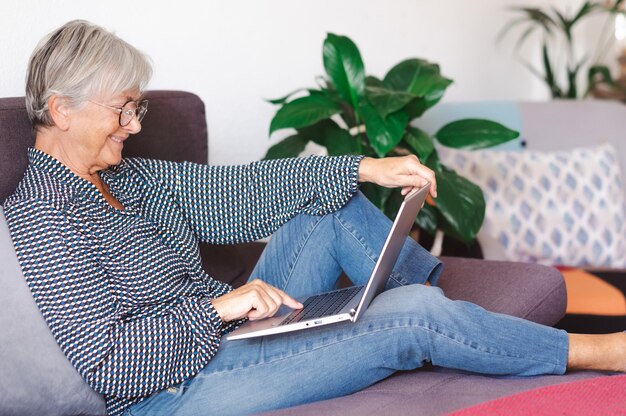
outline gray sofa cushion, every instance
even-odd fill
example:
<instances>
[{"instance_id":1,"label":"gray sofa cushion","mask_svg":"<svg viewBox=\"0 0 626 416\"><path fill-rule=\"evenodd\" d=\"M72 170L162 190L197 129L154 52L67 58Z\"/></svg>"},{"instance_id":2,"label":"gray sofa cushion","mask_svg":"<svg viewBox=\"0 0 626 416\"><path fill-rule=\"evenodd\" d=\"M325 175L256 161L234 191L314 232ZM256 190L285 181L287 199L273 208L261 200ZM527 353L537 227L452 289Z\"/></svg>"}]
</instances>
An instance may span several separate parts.
<instances>
[{"instance_id":1,"label":"gray sofa cushion","mask_svg":"<svg viewBox=\"0 0 626 416\"><path fill-rule=\"evenodd\" d=\"M14 415L18 416L37 415L100 415L105 413L104 399L87 385L73 367L55 342L31 295L23 276L11 240L3 211L0 207L0 303L2 310L0 317L0 404L0 414L4 416Z\"/></svg>"},{"instance_id":2,"label":"gray sofa cushion","mask_svg":"<svg viewBox=\"0 0 626 416\"><path fill-rule=\"evenodd\" d=\"M454 300L462 300L472 302L492 312L502 313L526 319L546 325L554 325L565 315L567 300L566 287L561 273L555 268L536 264L516 262L483 260L447 257L441 257L444 268L438 284L444 291L447 297Z\"/></svg>"}]
</instances>

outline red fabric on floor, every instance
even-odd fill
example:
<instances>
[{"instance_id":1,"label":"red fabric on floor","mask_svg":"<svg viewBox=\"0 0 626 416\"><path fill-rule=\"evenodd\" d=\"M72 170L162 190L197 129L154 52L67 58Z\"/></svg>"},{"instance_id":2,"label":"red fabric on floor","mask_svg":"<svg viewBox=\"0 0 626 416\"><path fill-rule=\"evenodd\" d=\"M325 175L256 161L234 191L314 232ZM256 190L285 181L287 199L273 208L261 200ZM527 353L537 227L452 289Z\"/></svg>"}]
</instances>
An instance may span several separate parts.
<instances>
[{"instance_id":1,"label":"red fabric on floor","mask_svg":"<svg viewBox=\"0 0 626 416\"><path fill-rule=\"evenodd\" d=\"M579 416L596 415L626 415L626 375L617 375L589 379L538 388L525 392L487 402L451 413L448 416L493 415L519 416L526 415L540 416L565 415Z\"/></svg>"}]
</instances>

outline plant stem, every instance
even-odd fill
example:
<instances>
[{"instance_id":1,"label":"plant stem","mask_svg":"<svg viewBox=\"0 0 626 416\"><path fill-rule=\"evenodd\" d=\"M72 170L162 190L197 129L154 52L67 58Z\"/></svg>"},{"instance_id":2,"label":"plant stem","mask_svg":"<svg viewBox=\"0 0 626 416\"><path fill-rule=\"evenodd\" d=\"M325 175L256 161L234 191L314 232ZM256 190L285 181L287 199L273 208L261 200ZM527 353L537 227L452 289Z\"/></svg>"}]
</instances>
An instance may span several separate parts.
<instances>
[{"instance_id":1,"label":"plant stem","mask_svg":"<svg viewBox=\"0 0 626 416\"><path fill-rule=\"evenodd\" d=\"M443 231L439 229L437 229L435 233L433 244L430 250L431 254L437 257L441 255L444 235Z\"/></svg>"},{"instance_id":2,"label":"plant stem","mask_svg":"<svg viewBox=\"0 0 626 416\"><path fill-rule=\"evenodd\" d=\"M359 133L357 137L356 135L357 141L356 139L357 145L357 154L362 155L363 151L362 140L367 139L366 135L364 138L364 133ZM355 107L354 110L355 126L361 126L361 122L358 108Z\"/></svg>"},{"instance_id":3,"label":"plant stem","mask_svg":"<svg viewBox=\"0 0 626 416\"><path fill-rule=\"evenodd\" d=\"M568 71L567 75L568 81L568 89L567 96L568 98L577 99L577 84L578 72L576 60L574 54L575 53L574 48L573 33L571 33L569 38L566 38L567 48L567 65ZM574 73L573 77L570 77L570 72Z\"/></svg>"},{"instance_id":4,"label":"plant stem","mask_svg":"<svg viewBox=\"0 0 626 416\"><path fill-rule=\"evenodd\" d=\"M357 150L357 154L360 155L364 154L363 153L363 150L362 141L364 137L363 137L365 133L359 133L356 137Z\"/></svg>"}]
</instances>

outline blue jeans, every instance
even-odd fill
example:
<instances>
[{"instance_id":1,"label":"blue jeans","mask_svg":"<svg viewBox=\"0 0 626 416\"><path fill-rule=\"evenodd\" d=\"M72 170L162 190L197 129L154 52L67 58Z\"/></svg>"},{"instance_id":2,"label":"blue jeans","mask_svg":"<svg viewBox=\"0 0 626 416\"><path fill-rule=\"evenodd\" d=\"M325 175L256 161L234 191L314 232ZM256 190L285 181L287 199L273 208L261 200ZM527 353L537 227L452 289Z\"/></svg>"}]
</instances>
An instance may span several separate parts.
<instances>
[{"instance_id":1,"label":"blue jeans","mask_svg":"<svg viewBox=\"0 0 626 416\"><path fill-rule=\"evenodd\" d=\"M513 317L489 312L471 303L447 299L440 288L419 284L428 281L435 284L442 267L438 261L411 239L407 240L386 290L375 299L357 323L345 322L303 331L248 340L222 341L218 353L200 373L178 385L158 393L128 409L125 415L240 415L291 406L346 395L362 389L398 371L419 368L425 363L486 374L505 375L561 374L565 372L568 350L568 338L565 332ZM283 226L271 239L251 277L263 279L297 298L333 289L342 270L357 284L364 284L369 276L392 223L361 194L357 194L345 207L335 213L320 217L299 215Z\"/></svg>"}]
</instances>

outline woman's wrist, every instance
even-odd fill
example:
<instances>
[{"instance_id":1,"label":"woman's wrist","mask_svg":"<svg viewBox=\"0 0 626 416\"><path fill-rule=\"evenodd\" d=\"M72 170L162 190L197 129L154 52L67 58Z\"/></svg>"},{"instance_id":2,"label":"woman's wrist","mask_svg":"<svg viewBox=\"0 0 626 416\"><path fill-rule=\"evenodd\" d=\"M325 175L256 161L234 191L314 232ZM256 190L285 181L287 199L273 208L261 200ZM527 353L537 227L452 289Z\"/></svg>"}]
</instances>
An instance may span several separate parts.
<instances>
[{"instance_id":1,"label":"woman's wrist","mask_svg":"<svg viewBox=\"0 0 626 416\"><path fill-rule=\"evenodd\" d=\"M358 175L358 182L371 182L371 178L372 164L375 163L375 159L370 157L363 157L359 164Z\"/></svg>"},{"instance_id":2,"label":"woman's wrist","mask_svg":"<svg viewBox=\"0 0 626 416\"><path fill-rule=\"evenodd\" d=\"M210 305L211 304L213 309L222 322L223 323L227 323L231 321L230 317L228 317L226 312L223 307L223 306L220 301L219 298L215 298L210 301Z\"/></svg>"}]
</instances>

